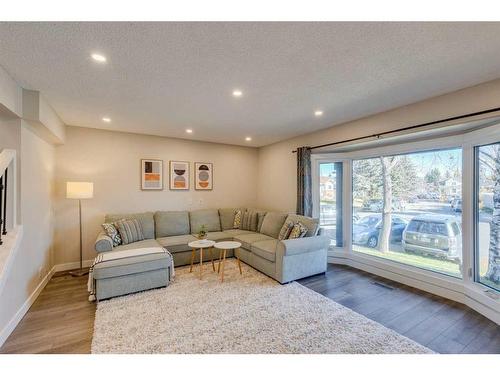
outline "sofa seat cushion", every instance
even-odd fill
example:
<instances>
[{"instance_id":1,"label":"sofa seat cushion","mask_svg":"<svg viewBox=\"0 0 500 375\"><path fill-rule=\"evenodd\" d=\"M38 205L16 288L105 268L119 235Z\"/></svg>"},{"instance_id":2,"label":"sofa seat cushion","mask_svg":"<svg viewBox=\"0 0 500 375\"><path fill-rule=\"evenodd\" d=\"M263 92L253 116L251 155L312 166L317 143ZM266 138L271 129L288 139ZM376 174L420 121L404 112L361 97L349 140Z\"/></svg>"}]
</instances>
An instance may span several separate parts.
<instances>
[{"instance_id":1,"label":"sofa seat cushion","mask_svg":"<svg viewBox=\"0 0 500 375\"><path fill-rule=\"evenodd\" d=\"M154 214L155 223L156 237L160 238L162 237L184 235L190 234L190 228L189 215L188 211L159 211Z\"/></svg>"},{"instance_id":2,"label":"sofa seat cushion","mask_svg":"<svg viewBox=\"0 0 500 375\"><path fill-rule=\"evenodd\" d=\"M192 234L195 234L199 232L201 227L204 226L207 232L217 232L221 231L221 227L220 222L219 213L217 209L203 209L189 212L190 224L190 229Z\"/></svg>"},{"instance_id":3,"label":"sofa seat cushion","mask_svg":"<svg viewBox=\"0 0 500 375\"><path fill-rule=\"evenodd\" d=\"M222 231L228 235L228 237L234 238L234 236L245 234L251 234L255 232L239 229L231 229Z\"/></svg>"},{"instance_id":4,"label":"sofa seat cushion","mask_svg":"<svg viewBox=\"0 0 500 375\"><path fill-rule=\"evenodd\" d=\"M105 223L111 223L116 222L123 219L127 220L131 220L135 219L139 221L141 225L143 233L145 239L155 239L155 228L154 217L152 212L144 212L146 213L124 214L109 214L105 216Z\"/></svg>"},{"instance_id":5,"label":"sofa seat cushion","mask_svg":"<svg viewBox=\"0 0 500 375\"><path fill-rule=\"evenodd\" d=\"M273 239L268 240L258 241L253 243L251 247L251 252L256 255L272 262L276 262L276 250L278 246L279 240Z\"/></svg>"},{"instance_id":6,"label":"sofa seat cushion","mask_svg":"<svg viewBox=\"0 0 500 375\"><path fill-rule=\"evenodd\" d=\"M157 239L160 245L164 247L172 253L182 252L186 251L190 251L192 249L188 245L189 242L198 240L195 236L191 235L181 235L177 236L162 237Z\"/></svg>"},{"instance_id":7,"label":"sofa seat cushion","mask_svg":"<svg viewBox=\"0 0 500 375\"><path fill-rule=\"evenodd\" d=\"M252 233L248 234L243 234L234 236L234 240L242 243L242 247L246 249L251 250L251 246L254 242L268 240L272 239L272 237L259 233Z\"/></svg>"},{"instance_id":8,"label":"sofa seat cushion","mask_svg":"<svg viewBox=\"0 0 500 375\"><path fill-rule=\"evenodd\" d=\"M96 280L142 273L157 270L165 269L165 273L172 264L170 256L166 253L159 250L158 253L139 255L141 256L131 256L97 263L93 268L93 276ZM121 251L119 250L113 250L112 254Z\"/></svg>"},{"instance_id":9,"label":"sofa seat cushion","mask_svg":"<svg viewBox=\"0 0 500 375\"><path fill-rule=\"evenodd\" d=\"M161 246L157 240L153 239L147 239L141 241L135 242L125 245L121 245L113 248L113 251L129 250L132 249L141 248L156 247Z\"/></svg>"},{"instance_id":10,"label":"sofa seat cushion","mask_svg":"<svg viewBox=\"0 0 500 375\"><path fill-rule=\"evenodd\" d=\"M233 236L223 231L221 232L208 232L207 235L207 239L210 240L216 241L229 240L233 238Z\"/></svg>"}]
</instances>

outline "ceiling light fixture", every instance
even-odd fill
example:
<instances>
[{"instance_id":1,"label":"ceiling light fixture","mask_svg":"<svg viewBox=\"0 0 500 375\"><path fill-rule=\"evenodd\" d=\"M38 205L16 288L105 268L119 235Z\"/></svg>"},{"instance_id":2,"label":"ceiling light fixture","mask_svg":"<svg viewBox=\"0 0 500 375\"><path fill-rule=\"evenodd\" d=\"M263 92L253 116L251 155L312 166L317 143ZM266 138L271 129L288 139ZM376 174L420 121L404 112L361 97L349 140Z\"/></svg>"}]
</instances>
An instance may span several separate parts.
<instances>
[{"instance_id":1,"label":"ceiling light fixture","mask_svg":"<svg viewBox=\"0 0 500 375\"><path fill-rule=\"evenodd\" d=\"M186 133L190 133L189 134L193 133L193 130L191 129L186 129Z\"/></svg>"},{"instance_id":2,"label":"ceiling light fixture","mask_svg":"<svg viewBox=\"0 0 500 375\"><path fill-rule=\"evenodd\" d=\"M320 110L316 110L314 113L315 116L318 117L322 116L323 115L323 111Z\"/></svg>"},{"instance_id":3,"label":"ceiling light fixture","mask_svg":"<svg viewBox=\"0 0 500 375\"><path fill-rule=\"evenodd\" d=\"M107 123L110 123L111 121L112 120L108 117L103 117L102 120L103 121Z\"/></svg>"},{"instance_id":4,"label":"ceiling light fixture","mask_svg":"<svg viewBox=\"0 0 500 375\"><path fill-rule=\"evenodd\" d=\"M247 137L246 136L245 141L250 142L248 141L252 141L252 138L251 137Z\"/></svg>"},{"instance_id":5,"label":"ceiling light fixture","mask_svg":"<svg viewBox=\"0 0 500 375\"><path fill-rule=\"evenodd\" d=\"M234 91L233 89L232 95L235 97L241 97L243 94L241 90L235 89Z\"/></svg>"},{"instance_id":6,"label":"ceiling light fixture","mask_svg":"<svg viewBox=\"0 0 500 375\"><path fill-rule=\"evenodd\" d=\"M92 59L97 62L101 63L105 63L107 60L107 58L100 54L94 53L92 54L91 55Z\"/></svg>"}]
</instances>

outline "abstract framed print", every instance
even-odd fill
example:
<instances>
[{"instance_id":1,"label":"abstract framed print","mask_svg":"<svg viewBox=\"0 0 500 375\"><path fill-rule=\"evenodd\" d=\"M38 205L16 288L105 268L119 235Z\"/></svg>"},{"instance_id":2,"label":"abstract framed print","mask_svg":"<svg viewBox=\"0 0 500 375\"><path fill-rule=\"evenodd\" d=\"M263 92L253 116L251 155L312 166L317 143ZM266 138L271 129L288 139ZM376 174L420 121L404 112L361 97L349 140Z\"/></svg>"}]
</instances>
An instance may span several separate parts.
<instances>
[{"instance_id":1,"label":"abstract framed print","mask_svg":"<svg viewBox=\"0 0 500 375\"><path fill-rule=\"evenodd\" d=\"M169 172L170 178L170 190L189 190L190 175L189 168L189 162L183 161L170 161L170 174Z\"/></svg>"},{"instance_id":2,"label":"abstract framed print","mask_svg":"<svg viewBox=\"0 0 500 375\"><path fill-rule=\"evenodd\" d=\"M195 172L195 190L212 190L213 186L213 163L194 162Z\"/></svg>"},{"instance_id":3,"label":"abstract framed print","mask_svg":"<svg viewBox=\"0 0 500 375\"><path fill-rule=\"evenodd\" d=\"M141 190L163 190L163 160L147 159L141 159Z\"/></svg>"}]
</instances>

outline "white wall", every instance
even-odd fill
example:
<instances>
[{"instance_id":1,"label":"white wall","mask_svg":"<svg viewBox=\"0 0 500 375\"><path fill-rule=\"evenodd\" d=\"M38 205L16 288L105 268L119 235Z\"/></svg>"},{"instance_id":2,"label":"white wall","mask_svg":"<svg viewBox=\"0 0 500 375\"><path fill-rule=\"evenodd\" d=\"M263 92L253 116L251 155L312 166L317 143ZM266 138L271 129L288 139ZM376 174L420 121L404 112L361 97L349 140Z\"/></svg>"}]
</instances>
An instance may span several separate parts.
<instances>
[{"instance_id":1,"label":"white wall","mask_svg":"<svg viewBox=\"0 0 500 375\"><path fill-rule=\"evenodd\" d=\"M75 127L67 127L65 144L56 147L56 264L63 264L79 260L78 223L78 210L77 201L65 199L65 182L70 181L90 181L94 183L94 199L82 201L84 259L92 259L96 255L93 247L95 238L106 213L137 212L164 210L191 210L201 208L246 207L255 206L257 202L257 175L258 151L254 148L235 146L168 138ZM191 189L187 191L170 191L168 187L168 160L212 162L214 166L213 191L195 191L193 186L193 163L191 163ZM141 157L164 160L164 191L140 191L140 161Z\"/></svg>"},{"instance_id":2,"label":"white wall","mask_svg":"<svg viewBox=\"0 0 500 375\"><path fill-rule=\"evenodd\" d=\"M0 331L6 326L24 304L43 279L49 272L53 264L52 259L53 238L54 232L52 203L55 160L55 148L31 132L20 122L19 127L21 144L18 150L20 157L21 178L23 182L21 189L21 212L24 235L18 252L13 262L0 298L1 305L0 312Z\"/></svg>"},{"instance_id":3,"label":"white wall","mask_svg":"<svg viewBox=\"0 0 500 375\"><path fill-rule=\"evenodd\" d=\"M488 109L500 106L500 79L434 98L354 121L334 126L324 130L311 133L264 147L259 149L258 182L258 206L264 208L283 211L296 211L296 155L291 151L301 146L312 146L396 129L421 123ZM327 149L318 149L317 152L325 152Z\"/></svg>"}]
</instances>

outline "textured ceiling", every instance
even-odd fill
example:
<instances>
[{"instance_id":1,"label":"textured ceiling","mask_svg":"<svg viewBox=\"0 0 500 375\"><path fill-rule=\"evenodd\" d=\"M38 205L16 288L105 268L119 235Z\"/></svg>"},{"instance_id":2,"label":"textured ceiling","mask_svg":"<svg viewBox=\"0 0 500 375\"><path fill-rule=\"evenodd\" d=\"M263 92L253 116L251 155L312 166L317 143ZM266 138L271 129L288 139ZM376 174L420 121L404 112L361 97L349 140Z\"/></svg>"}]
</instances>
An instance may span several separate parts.
<instances>
[{"instance_id":1,"label":"textured ceiling","mask_svg":"<svg viewBox=\"0 0 500 375\"><path fill-rule=\"evenodd\" d=\"M500 77L500 23L0 23L0 63L23 87L40 90L67 124L80 126L235 144L261 146ZM108 64L98 65L88 55L97 51L107 56ZM231 91L240 88L244 94L240 99L232 98ZM320 119L313 116L314 109L322 109L325 113ZM112 117L112 123L102 123L102 116ZM191 136L185 133L186 127L195 130ZM244 141L245 135L254 138L250 144Z\"/></svg>"}]
</instances>

